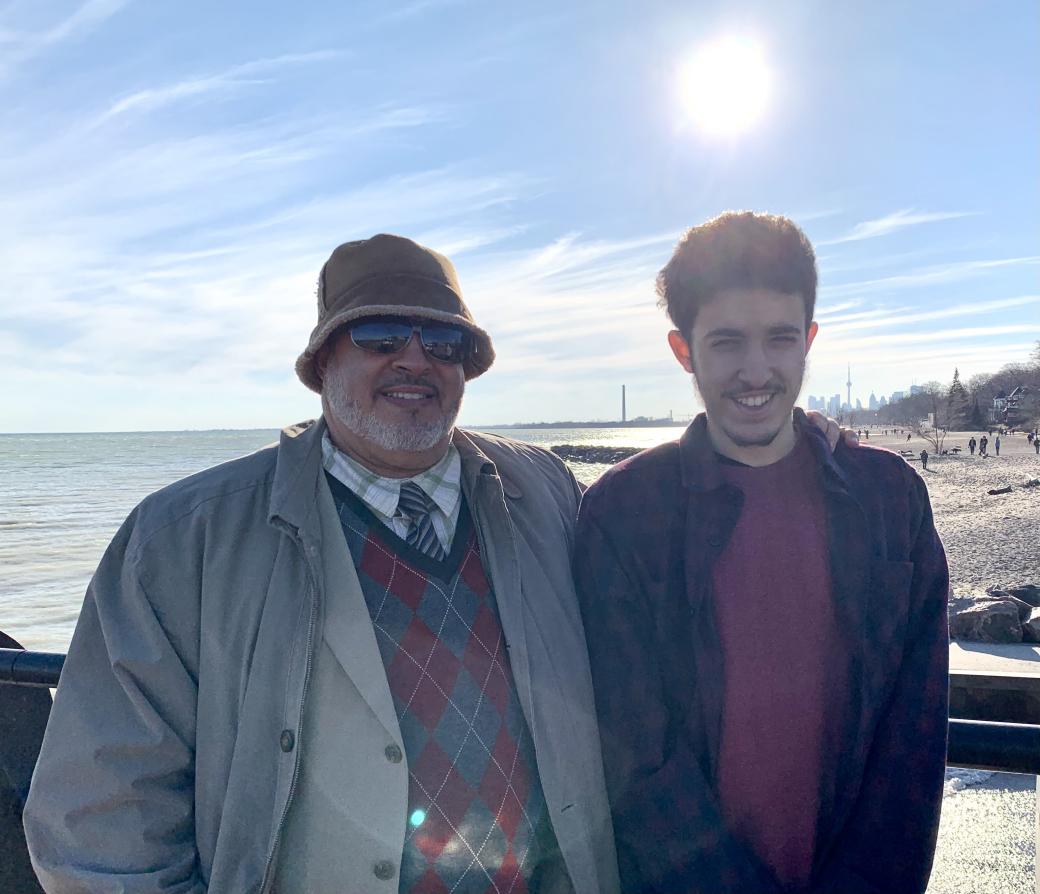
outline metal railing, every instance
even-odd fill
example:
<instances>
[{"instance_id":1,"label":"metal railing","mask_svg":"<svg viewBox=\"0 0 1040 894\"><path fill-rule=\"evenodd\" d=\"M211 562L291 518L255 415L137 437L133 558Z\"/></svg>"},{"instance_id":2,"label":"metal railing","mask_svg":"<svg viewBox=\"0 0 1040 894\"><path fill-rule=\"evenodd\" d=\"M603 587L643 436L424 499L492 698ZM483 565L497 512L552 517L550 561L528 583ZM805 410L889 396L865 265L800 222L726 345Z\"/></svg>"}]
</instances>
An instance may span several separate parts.
<instances>
[{"instance_id":1,"label":"metal railing","mask_svg":"<svg viewBox=\"0 0 1040 894\"><path fill-rule=\"evenodd\" d=\"M66 655L59 653L36 652L16 649L0 649L0 682L25 686L46 687L53 687L57 686Z\"/></svg>"},{"instance_id":2,"label":"metal railing","mask_svg":"<svg viewBox=\"0 0 1040 894\"><path fill-rule=\"evenodd\" d=\"M984 770L1039 775L1040 771L1040 725L993 722L950 718L949 723L947 762L950 766ZM0 683L40 687L53 687L57 685L65 658L64 654L0 648Z\"/></svg>"}]
</instances>

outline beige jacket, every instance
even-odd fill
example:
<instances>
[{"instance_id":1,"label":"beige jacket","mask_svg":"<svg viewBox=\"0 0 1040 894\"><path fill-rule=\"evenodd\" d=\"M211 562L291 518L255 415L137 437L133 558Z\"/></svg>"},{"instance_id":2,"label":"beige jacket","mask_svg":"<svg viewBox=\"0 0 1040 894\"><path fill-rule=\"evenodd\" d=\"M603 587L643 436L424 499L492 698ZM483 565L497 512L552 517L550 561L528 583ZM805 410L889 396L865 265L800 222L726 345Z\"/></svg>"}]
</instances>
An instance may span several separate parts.
<instances>
[{"instance_id":1,"label":"beige jacket","mask_svg":"<svg viewBox=\"0 0 1040 894\"><path fill-rule=\"evenodd\" d=\"M355 876L340 879L340 890L359 892L397 890L374 871L378 863L403 850L407 781L402 763L389 762L385 746L401 739L376 641L340 529L330 522L331 497L321 468L321 422L285 430L279 445L185 479L147 498L128 518L107 551L89 588L56 698L23 820L34 865L49 894L69 892L208 892L254 894L271 888L286 816L298 783L303 717L316 646L323 640L327 605L335 601L337 657L353 687L345 700L357 747L340 780L345 797L354 794L356 823L338 844L352 852ZM579 492L573 478L556 457L536 447L457 430L464 489L496 594L520 698L534 739L539 771L557 836L578 894L616 893L618 881L584 638L570 578L570 548Z\"/></svg>"}]
</instances>

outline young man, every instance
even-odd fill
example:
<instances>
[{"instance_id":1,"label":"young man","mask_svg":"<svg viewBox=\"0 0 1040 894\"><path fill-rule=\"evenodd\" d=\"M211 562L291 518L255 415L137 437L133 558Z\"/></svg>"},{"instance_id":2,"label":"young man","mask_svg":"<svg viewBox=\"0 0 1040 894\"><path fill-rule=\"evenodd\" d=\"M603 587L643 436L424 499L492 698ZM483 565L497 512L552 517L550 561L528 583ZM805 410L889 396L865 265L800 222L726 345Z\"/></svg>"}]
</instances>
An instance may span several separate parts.
<instances>
[{"instance_id":1,"label":"young man","mask_svg":"<svg viewBox=\"0 0 1040 894\"><path fill-rule=\"evenodd\" d=\"M676 327L667 339L677 360L693 377L705 407L680 440L638 455L608 471L582 498L575 552L576 583L587 636L622 883L624 892L924 892L939 819L947 718L947 568L923 481L903 460L886 450L840 444L835 452L794 406L817 325L812 319L816 288L815 255L801 230L784 218L732 212L687 232L657 281L662 303Z\"/></svg>"}]
</instances>

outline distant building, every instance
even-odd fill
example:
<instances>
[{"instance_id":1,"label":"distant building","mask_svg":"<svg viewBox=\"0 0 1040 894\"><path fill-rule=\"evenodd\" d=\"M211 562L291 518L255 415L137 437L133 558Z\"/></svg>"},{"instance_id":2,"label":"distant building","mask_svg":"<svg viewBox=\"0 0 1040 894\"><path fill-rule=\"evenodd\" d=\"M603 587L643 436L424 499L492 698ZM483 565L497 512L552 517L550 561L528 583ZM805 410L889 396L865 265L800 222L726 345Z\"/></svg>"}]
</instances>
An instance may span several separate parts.
<instances>
[{"instance_id":1,"label":"distant building","mask_svg":"<svg viewBox=\"0 0 1040 894\"><path fill-rule=\"evenodd\" d=\"M832 395L827 404L827 414L833 417L837 416L841 410L841 404L840 393Z\"/></svg>"},{"instance_id":2,"label":"distant building","mask_svg":"<svg viewBox=\"0 0 1040 894\"><path fill-rule=\"evenodd\" d=\"M991 421L997 425L1005 424L1013 426L1021 424L1023 420L1019 407L1025 391L1024 386L1018 386L1009 394L1002 391L993 399L991 413Z\"/></svg>"},{"instance_id":3,"label":"distant building","mask_svg":"<svg viewBox=\"0 0 1040 894\"><path fill-rule=\"evenodd\" d=\"M920 393L924 390L922 386L914 385L910 385L910 395L912 396L916 395Z\"/></svg>"},{"instance_id":4,"label":"distant building","mask_svg":"<svg viewBox=\"0 0 1040 894\"><path fill-rule=\"evenodd\" d=\"M892 393L890 399L890 403L895 403L905 398L905 392L901 391L896 391Z\"/></svg>"},{"instance_id":5,"label":"distant building","mask_svg":"<svg viewBox=\"0 0 1040 894\"><path fill-rule=\"evenodd\" d=\"M882 396L878 403L878 409L884 408L888 405L888 401L886 397Z\"/></svg>"},{"instance_id":6,"label":"distant building","mask_svg":"<svg viewBox=\"0 0 1040 894\"><path fill-rule=\"evenodd\" d=\"M862 411L863 407L862 402L860 398L857 398L856 403L855 409L858 411Z\"/></svg>"},{"instance_id":7,"label":"distant building","mask_svg":"<svg viewBox=\"0 0 1040 894\"><path fill-rule=\"evenodd\" d=\"M879 409L880 404L874 392L871 392L868 403L868 406L871 411L875 411Z\"/></svg>"}]
</instances>

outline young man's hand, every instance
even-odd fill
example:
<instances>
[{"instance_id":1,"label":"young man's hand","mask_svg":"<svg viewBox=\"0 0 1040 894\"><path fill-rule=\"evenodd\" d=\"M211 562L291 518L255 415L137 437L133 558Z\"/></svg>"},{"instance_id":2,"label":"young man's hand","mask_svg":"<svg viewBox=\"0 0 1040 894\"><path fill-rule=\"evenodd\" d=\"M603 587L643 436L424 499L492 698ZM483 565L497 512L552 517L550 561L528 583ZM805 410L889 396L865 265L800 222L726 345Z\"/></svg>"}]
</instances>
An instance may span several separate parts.
<instances>
[{"instance_id":1,"label":"young man's hand","mask_svg":"<svg viewBox=\"0 0 1040 894\"><path fill-rule=\"evenodd\" d=\"M824 432L832 450L836 448L840 436L847 446L853 447L859 445L859 437L855 431L839 427L837 422L817 411L808 411L806 415L815 426Z\"/></svg>"}]
</instances>

